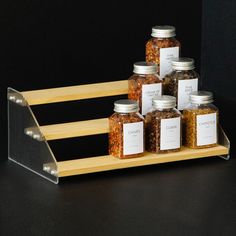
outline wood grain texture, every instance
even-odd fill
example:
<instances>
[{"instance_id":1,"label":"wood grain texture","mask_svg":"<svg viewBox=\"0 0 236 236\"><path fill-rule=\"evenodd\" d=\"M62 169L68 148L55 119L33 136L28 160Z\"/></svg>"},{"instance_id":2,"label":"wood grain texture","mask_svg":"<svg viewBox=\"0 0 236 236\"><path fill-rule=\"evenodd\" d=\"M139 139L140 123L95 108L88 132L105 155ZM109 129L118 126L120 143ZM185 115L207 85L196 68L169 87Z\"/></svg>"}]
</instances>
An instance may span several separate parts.
<instances>
[{"instance_id":1,"label":"wood grain texture","mask_svg":"<svg viewBox=\"0 0 236 236\"><path fill-rule=\"evenodd\" d=\"M125 159L121 160L108 155L107 156L103 156L87 158L74 160L59 162L57 162L58 172L58 176L61 177L90 173L97 172L112 170L117 169L127 168L131 167L149 165L163 163L176 161L193 159L220 155L224 155L228 154L229 150L223 146L219 145L211 148L201 149L190 149L183 147L181 151L173 153L165 154L159 154L145 153L144 157Z\"/></svg>"},{"instance_id":2,"label":"wood grain texture","mask_svg":"<svg viewBox=\"0 0 236 236\"><path fill-rule=\"evenodd\" d=\"M29 105L37 105L44 104L61 102L78 100L91 98L111 96L127 94L128 92L128 80L122 80L120 81L109 82L101 83L97 83L85 85L72 86L66 87L55 88L39 90L29 91L22 92L22 94L27 101Z\"/></svg>"},{"instance_id":3,"label":"wood grain texture","mask_svg":"<svg viewBox=\"0 0 236 236\"><path fill-rule=\"evenodd\" d=\"M45 126L41 126L40 129L41 133L42 133L46 140L55 140L59 139L77 137L91 135L107 133L109 132L109 129L108 118L101 118L103 119L98 119L83 121L74 122L58 124L49 125Z\"/></svg>"}]
</instances>

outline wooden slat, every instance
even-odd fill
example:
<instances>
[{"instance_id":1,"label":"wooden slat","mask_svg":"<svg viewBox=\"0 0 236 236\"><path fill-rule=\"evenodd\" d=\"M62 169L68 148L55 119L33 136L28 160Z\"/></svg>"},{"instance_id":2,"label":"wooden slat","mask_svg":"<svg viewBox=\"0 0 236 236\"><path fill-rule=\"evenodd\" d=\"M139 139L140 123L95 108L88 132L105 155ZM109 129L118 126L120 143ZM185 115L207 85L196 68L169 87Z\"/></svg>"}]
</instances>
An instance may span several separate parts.
<instances>
[{"instance_id":1,"label":"wooden slat","mask_svg":"<svg viewBox=\"0 0 236 236\"><path fill-rule=\"evenodd\" d=\"M58 172L59 177L62 177L76 175L89 173L105 171L132 167L156 164L184 160L192 159L222 155L227 155L229 150L226 147L218 145L220 146L204 149L193 149L183 148L180 152L165 154L156 154L146 153L144 157L125 159L121 160L108 155L109 156L104 156L88 158L67 161L57 162Z\"/></svg>"},{"instance_id":2,"label":"wooden slat","mask_svg":"<svg viewBox=\"0 0 236 236\"><path fill-rule=\"evenodd\" d=\"M101 97L120 95L127 94L128 92L128 83L126 79L121 81L107 82L103 83L99 83L84 85L73 86L56 88L47 89L22 92L23 97L27 100L29 105L35 105L52 103L69 101Z\"/></svg>"},{"instance_id":3,"label":"wooden slat","mask_svg":"<svg viewBox=\"0 0 236 236\"><path fill-rule=\"evenodd\" d=\"M47 140L53 140L67 138L77 137L91 135L99 134L108 133L109 129L108 122L108 118L101 118L103 119L98 119L83 121L74 122L58 124L43 126L40 127L40 130L46 139Z\"/></svg>"}]
</instances>

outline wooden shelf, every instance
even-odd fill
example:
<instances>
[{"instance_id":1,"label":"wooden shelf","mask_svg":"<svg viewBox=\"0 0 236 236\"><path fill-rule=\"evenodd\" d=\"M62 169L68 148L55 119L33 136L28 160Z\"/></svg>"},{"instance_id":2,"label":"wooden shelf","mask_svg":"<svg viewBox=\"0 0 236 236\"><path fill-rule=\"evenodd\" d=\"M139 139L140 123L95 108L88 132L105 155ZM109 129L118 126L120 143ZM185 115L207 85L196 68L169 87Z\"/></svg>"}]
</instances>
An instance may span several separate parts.
<instances>
[{"instance_id":1,"label":"wooden shelf","mask_svg":"<svg viewBox=\"0 0 236 236\"><path fill-rule=\"evenodd\" d=\"M59 139L76 137L92 135L107 133L109 132L108 119L109 118L101 118L103 119L98 119L83 121L74 122L58 124L44 126L40 126L40 130L44 136L46 140L54 140Z\"/></svg>"},{"instance_id":2,"label":"wooden shelf","mask_svg":"<svg viewBox=\"0 0 236 236\"><path fill-rule=\"evenodd\" d=\"M51 149L47 141L61 139L109 133L108 118L97 119L40 126L30 106L44 104L94 98L127 94L128 92L128 84L127 80L118 81L92 84L49 89L21 92L8 87L8 110L10 127L9 132L9 159L44 178L57 184L60 177L112 170L140 166L185 160L216 156L220 156L227 160L229 159L230 142L221 127L219 127L219 145L213 148L201 149L190 149L183 147L180 152L165 154L159 154L145 153L144 157L127 159L119 159L108 155L95 157L58 162ZM18 119L14 117L22 117L26 120ZM26 139L25 135L29 136Z\"/></svg>"},{"instance_id":3,"label":"wooden shelf","mask_svg":"<svg viewBox=\"0 0 236 236\"><path fill-rule=\"evenodd\" d=\"M111 96L122 95L128 93L128 80L120 80L122 81L107 82L101 83L97 83L85 85L72 86L56 88L47 89L30 91L26 91L21 93L29 105L36 105L52 103L63 102L69 101L86 99L102 97Z\"/></svg>"},{"instance_id":4,"label":"wooden shelf","mask_svg":"<svg viewBox=\"0 0 236 236\"><path fill-rule=\"evenodd\" d=\"M190 149L183 147L181 151L173 153L165 154L159 154L145 153L144 157L125 159L120 159L107 155L108 156L103 156L87 158L72 160L69 161L57 162L58 177L62 177L97 172L112 170L133 167L138 166L142 166L162 163L193 159L199 158L216 156L223 155L227 155L229 151L226 147L220 145L211 148L199 149Z\"/></svg>"}]
</instances>

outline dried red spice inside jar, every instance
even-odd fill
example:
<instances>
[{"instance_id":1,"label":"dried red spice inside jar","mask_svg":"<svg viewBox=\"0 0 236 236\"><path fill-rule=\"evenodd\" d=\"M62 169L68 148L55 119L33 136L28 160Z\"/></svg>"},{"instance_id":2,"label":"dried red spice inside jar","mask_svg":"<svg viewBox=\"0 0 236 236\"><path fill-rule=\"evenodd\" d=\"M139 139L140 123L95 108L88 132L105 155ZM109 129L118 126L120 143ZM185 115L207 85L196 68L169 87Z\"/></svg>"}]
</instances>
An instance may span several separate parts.
<instances>
[{"instance_id":1,"label":"dried red spice inside jar","mask_svg":"<svg viewBox=\"0 0 236 236\"><path fill-rule=\"evenodd\" d=\"M202 148L215 147L218 143L218 108L212 104L213 100L213 93L206 91L197 91L199 92L194 92L190 94L190 103L183 111L184 137L184 143L187 147L197 149Z\"/></svg>"},{"instance_id":2,"label":"dried red spice inside jar","mask_svg":"<svg viewBox=\"0 0 236 236\"><path fill-rule=\"evenodd\" d=\"M191 92L199 91L198 90L198 84L199 76L197 72L195 72L194 67L194 60L191 58L178 58L176 59L172 59L171 63L173 71L169 74L165 76L164 81L164 93L168 95L175 96L177 100L177 108L178 110L182 110L188 105L189 101L189 96Z\"/></svg>"},{"instance_id":3,"label":"dried red spice inside jar","mask_svg":"<svg viewBox=\"0 0 236 236\"><path fill-rule=\"evenodd\" d=\"M121 159L137 157L143 156L144 152L144 119L141 114L138 113L139 108L137 102L132 100L125 99L123 100L119 100L114 103L114 109L115 113L109 117L109 154L115 157L121 158Z\"/></svg>"},{"instance_id":4,"label":"dried red spice inside jar","mask_svg":"<svg viewBox=\"0 0 236 236\"><path fill-rule=\"evenodd\" d=\"M152 105L152 98L159 95L162 95L162 80L160 80L157 74L157 68L156 64L152 63L140 62L138 62L134 64L134 71L133 69L134 74L128 79L128 98L137 101L139 105L140 109L142 115L146 115L147 112L151 109Z\"/></svg>"},{"instance_id":5,"label":"dried red spice inside jar","mask_svg":"<svg viewBox=\"0 0 236 236\"><path fill-rule=\"evenodd\" d=\"M178 58L180 55L180 49L181 45L179 41L175 38L175 27L171 26L156 26L152 28L152 35L151 33L152 38L147 42L146 47L146 61L156 63L158 66L158 74L162 80L166 74L169 74L172 70L171 65L170 63L172 58Z\"/></svg>"},{"instance_id":6,"label":"dried red spice inside jar","mask_svg":"<svg viewBox=\"0 0 236 236\"><path fill-rule=\"evenodd\" d=\"M176 104L176 100L175 97L169 96L164 95L164 96L157 97L153 99L153 110L146 115L145 119L146 127L145 125L146 131L146 145L147 151L155 153L166 153L179 151L181 147L181 114L178 110L174 108Z\"/></svg>"}]
</instances>

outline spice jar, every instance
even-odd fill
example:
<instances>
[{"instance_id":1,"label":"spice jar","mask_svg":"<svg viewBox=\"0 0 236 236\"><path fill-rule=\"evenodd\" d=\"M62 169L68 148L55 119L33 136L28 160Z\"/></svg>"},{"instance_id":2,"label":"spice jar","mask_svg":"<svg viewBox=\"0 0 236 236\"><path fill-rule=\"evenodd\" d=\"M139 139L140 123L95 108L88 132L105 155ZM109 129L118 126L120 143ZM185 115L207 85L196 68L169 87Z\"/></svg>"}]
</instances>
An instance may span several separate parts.
<instances>
[{"instance_id":1,"label":"spice jar","mask_svg":"<svg viewBox=\"0 0 236 236\"><path fill-rule=\"evenodd\" d=\"M190 94L190 103L183 111L184 124L185 140L185 146L192 148L203 148L216 146L218 141L218 109L212 104L213 100L213 95L211 92L203 91L197 91L199 92L194 92Z\"/></svg>"},{"instance_id":2,"label":"spice jar","mask_svg":"<svg viewBox=\"0 0 236 236\"><path fill-rule=\"evenodd\" d=\"M179 110L183 110L189 102L189 95L191 92L198 91L198 83L199 75L194 70L194 60L190 58L177 58L171 60L173 71L169 74L165 76L164 81L164 92L169 95L174 96L177 98L177 109Z\"/></svg>"},{"instance_id":3,"label":"spice jar","mask_svg":"<svg viewBox=\"0 0 236 236\"><path fill-rule=\"evenodd\" d=\"M123 100L119 100L114 103L114 109L115 113L109 118L109 154L116 157L123 159L124 158L138 157L144 155L144 119L140 113L138 113L139 108L137 102L132 100L125 99Z\"/></svg>"},{"instance_id":4,"label":"spice jar","mask_svg":"<svg viewBox=\"0 0 236 236\"><path fill-rule=\"evenodd\" d=\"M181 113L175 108L176 104L176 98L172 96L162 95L164 96L158 96L153 99L153 106L152 110L148 113L145 118L146 128L146 147L149 152L161 153L165 153L179 151L181 146Z\"/></svg>"},{"instance_id":5,"label":"spice jar","mask_svg":"<svg viewBox=\"0 0 236 236\"><path fill-rule=\"evenodd\" d=\"M141 112L142 115L146 115L147 112L151 109L152 105L152 98L155 96L162 95L162 82L159 78L157 74L157 65L153 63L139 62L138 62L134 64L134 68L133 70L134 74L128 79L128 98L137 101L139 105Z\"/></svg>"},{"instance_id":6,"label":"spice jar","mask_svg":"<svg viewBox=\"0 0 236 236\"><path fill-rule=\"evenodd\" d=\"M179 41L175 39L175 27L171 26L165 26L167 25L163 26L156 26L152 28L152 35L151 33L152 38L147 42L146 47L146 61L149 62L153 62L157 64L158 66L158 75L160 75L161 80L167 74L169 74L172 70L171 63L171 59L174 58L178 58L180 53L180 46L181 46Z\"/></svg>"}]
</instances>

